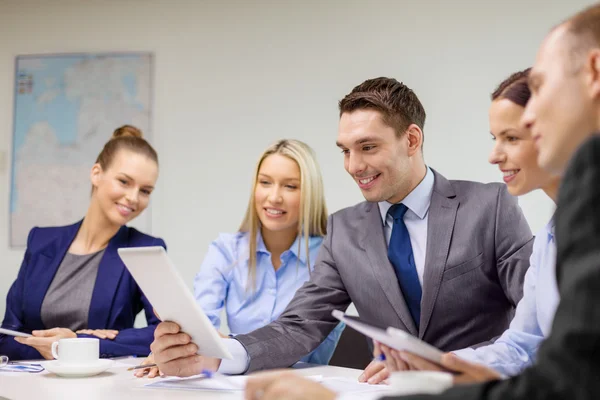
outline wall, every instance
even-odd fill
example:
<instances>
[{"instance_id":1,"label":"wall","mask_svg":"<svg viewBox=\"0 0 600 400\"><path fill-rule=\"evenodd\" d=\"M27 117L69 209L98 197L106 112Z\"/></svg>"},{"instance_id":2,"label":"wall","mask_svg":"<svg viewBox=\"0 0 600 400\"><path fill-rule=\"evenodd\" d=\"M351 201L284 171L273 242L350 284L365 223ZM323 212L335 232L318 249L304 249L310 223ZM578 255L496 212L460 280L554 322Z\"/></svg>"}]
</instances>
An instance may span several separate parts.
<instances>
[{"instance_id":1,"label":"wall","mask_svg":"<svg viewBox=\"0 0 600 400\"><path fill-rule=\"evenodd\" d=\"M3 300L18 271L23 249L8 249L9 165L12 131L14 57L19 54L140 50L155 52L154 143L162 160L159 183L153 198L153 233L166 239L172 257L190 285L210 241L220 232L234 231L241 220L249 193L252 166L261 150L273 140L284 137L301 138L317 150L323 172L329 209L334 211L362 200L361 193L343 169L342 156L334 145L337 131L337 101L364 79L379 76L394 76L414 89L426 107L425 148L426 161L449 178L499 182L501 174L486 162L492 144L487 123L488 96L498 82L510 73L531 64L540 41L551 26L592 1L583 0L427 1L283 1L188 1L114 0L94 1L0 0L0 296ZM532 230L541 228L552 214L552 204L542 193L533 193L520 200ZM5 313L2 299L0 313Z\"/></svg>"}]
</instances>

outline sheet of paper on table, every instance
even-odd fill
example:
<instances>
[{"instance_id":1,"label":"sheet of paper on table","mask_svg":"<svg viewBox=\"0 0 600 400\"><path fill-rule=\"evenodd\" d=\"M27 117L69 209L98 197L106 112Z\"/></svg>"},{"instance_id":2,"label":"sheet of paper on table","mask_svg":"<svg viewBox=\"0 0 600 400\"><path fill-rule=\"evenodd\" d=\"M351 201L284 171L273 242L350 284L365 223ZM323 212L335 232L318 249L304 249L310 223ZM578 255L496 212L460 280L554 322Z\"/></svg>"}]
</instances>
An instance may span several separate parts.
<instances>
[{"instance_id":1,"label":"sheet of paper on table","mask_svg":"<svg viewBox=\"0 0 600 400\"><path fill-rule=\"evenodd\" d=\"M249 377L247 376L228 376L227 380L223 379L209 379L202 375L199 375L186 378L156 378L161 380L144 385L149 388L188 390L236 391L242 391ZM324 377L321 375L306 376L306 378L322 383L325 386L338 393L355 393L380 392L388 390L388 387L383 385L371 385L364 383L360 383L353 379L337 377Z\"/></svg>"}]
</instances>

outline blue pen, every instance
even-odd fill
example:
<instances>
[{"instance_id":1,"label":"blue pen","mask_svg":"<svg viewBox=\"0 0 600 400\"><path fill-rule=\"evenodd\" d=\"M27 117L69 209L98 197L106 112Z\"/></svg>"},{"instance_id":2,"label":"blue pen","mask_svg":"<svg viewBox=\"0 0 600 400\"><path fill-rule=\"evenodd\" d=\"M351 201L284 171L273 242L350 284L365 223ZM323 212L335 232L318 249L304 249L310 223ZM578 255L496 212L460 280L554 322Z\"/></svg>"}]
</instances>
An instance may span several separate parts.
<instances>
[{"instance_id":1,"label":"blue pen","mask_svg":"<svg viewBox=\"0 0 600 400\"><path fill-rule=\"evenodd\" d=\"M25 372L38 373L44 371L44 367L40 364L25 364L9 363L1 367L1 370L9 372Z\"/></svg>"},{"instance_id":2,"label":"blue pen","mask_svg":"<svg viewBox=\"0 0 600 400\"><path fill-rule=\"evenodd\" d=\"M234 380L230 379L228 376L215 371L215 372L208 370L204 370L200 373L203 375L207 378L210 379L214 379L219 381L229 386L232 386L239 389L244 389L245 385L239 383Z\"/></svg>"},{"instance_id":3,"label":"blue pen","mask_svg":"<svg viewBox=\"0 0 600 400\"><path fill-rule=\"evenodd\" d=\"M383 353L382 353L377 356L373 358L373 361L377 361L382 362L386 360L385 354Z\"/></svg>"}]
</instances>

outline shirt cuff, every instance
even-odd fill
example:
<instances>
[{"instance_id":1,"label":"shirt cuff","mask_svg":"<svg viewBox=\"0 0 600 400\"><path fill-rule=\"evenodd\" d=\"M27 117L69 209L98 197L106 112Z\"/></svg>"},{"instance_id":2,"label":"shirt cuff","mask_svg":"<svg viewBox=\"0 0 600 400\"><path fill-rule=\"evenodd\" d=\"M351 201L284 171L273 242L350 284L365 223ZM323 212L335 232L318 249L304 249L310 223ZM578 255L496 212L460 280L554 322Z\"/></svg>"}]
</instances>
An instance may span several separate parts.
<instances>
[{"instance_id":1,"label":"shirt cuff","mask_svg":"<svg viewBox=\"0 0 600 400\"><path fill-rule=\"evenodd\" d=\"M466 360L466 361L482 363L482 362L479 358L475 349L471 348L466 348L450 352L462 359Z\"/></svg>"},{"instance_id":2,"label":"shirt cuff","mask_svg":"<svg viewBox=\"0 0 600 400\"><path fill-rule=\"evenodd\" d=\"M218 372L231 375L242 374L248 369L249 363L249 356L243 345L239 341L235 339L223 338L223 343L232 355L233 359L222 359Z\"/></svg>"}]
</instances>

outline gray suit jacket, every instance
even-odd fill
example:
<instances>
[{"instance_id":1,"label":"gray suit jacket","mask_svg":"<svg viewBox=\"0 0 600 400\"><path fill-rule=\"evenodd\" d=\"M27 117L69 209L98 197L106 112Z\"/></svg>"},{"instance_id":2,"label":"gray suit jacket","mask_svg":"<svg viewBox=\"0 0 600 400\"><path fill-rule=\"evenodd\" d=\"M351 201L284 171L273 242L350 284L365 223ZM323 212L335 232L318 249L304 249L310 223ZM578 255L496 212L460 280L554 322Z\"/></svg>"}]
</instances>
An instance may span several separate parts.
<instances>
[{"instance_id":1,"label":"gray suit jacket","mask_svg":"<svg viewBox=\"0 0 600 400\"><path fill-rule=\"evenodd\" d=\"M434 171L435 179L428 219L428 233L419 332L414 324L401 292L393 267L387 257L387 247L380 213L377 203L364 202L337 212L329 218L327 236L319 253L311 279L302 286L279 319L260 329L236 337L246 349L250 357L249 371L290 366L317 347L337 324L330 312L335 309L344 310L353 301L362 320L377 326L393 326L404 330L447 352L485 342L499 335L508 327L516 305L522 296L522 286L532 249L532 233L515 198L508 194L504 185L495 183L487 184L463 181L449 181Z\"/></svg>"}]
</instances>

